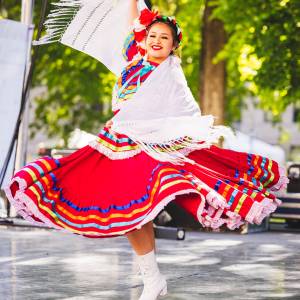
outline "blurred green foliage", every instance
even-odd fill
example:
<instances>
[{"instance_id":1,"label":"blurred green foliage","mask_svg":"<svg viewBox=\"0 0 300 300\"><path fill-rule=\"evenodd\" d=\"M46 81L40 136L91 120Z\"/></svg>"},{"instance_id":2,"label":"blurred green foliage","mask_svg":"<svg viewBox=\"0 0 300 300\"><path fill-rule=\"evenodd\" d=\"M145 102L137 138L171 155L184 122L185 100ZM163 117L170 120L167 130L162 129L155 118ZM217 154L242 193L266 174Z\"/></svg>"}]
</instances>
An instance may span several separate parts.
<instances>
[{"instance_id":1,"label":"blurred green foliage","mask_svg":"<svg viewBox=\"0 0 300 300\"><path fill-rule=\"evenodd\" d=\"M105 104L109 107L111 99L111 91L115 79L113 74L108 71L107 68L96 60L80 52L57 43L55 44L45 45L41 46L41 53L39 62L36 66L34 81L34 85L46 85L48 89L48 93L36 99L36 116L35 121L31 126L34 131L44 129L46 124L47 133L51 136L58 135L66 139L72 130L79 128L95 134L99 131L100 124L106 121L111 116L110 109L105 109Z\"/></svg>"},{"instance_id":2,"label":"blurred green foliage","mask_svg":"<svg viewBox=\"0 0 300 300\"><path fill-rule=\"evenodd\" d=\"M228 38L225 49L219 53L219 59L227 59L227 84L229 88L227 98L229 104L240 103L245 92L259 97L258 106L272 112L274 120L279 120L281 114L290 103L298 104L300 99L300 0L254 0L250 1L228 0L214 0L213 3L218 6L213 15L224 22ZM230 105L231 109L234 113L234 106Z\"/></svg>"},{"instance_id":3,"label":"blurred green foliage","mask_svg":"<svg viewBox=\"0 0 300 300\"><path fill-rule=\"evenodd\" d=\"M228 0L210 0L209 4L218 6L213 13L215 17L221 19L224 23L227 34L227 44L214 60L226 60L226 117L229 122L239 119L243 100L246 95L254 95L258 97L259 101L258 105L263 109L271 111L275 119L279 119L280 115L290 103L299 103L300 87L300 0L254 0L250 1ZM46 85L49 92L36 100L36 119L32 126L32 130L44 130L51 136L58 136L66 139L71 131L77 127L96 134L101 123L112 116L104 107L110 106L111 91L115 78L103 65L91 57L57 43L40 47L40 53L34 76L34 86ZM159 8L162 13L175 16L183 30L182 57L182 64L189 84L196 99L199 99L199 78L201 47L202 14L207 1L201 0L153 0L154 8ZM19 19L20 13L20 0L1 1L0 13L3 18ZM36 0L34 24L38 24L41 2Z\"/></svg>"},{"instance_id":4,"label":"blurred green foliage","mask_svg":"<svg viewBox=\"0 0 300 300\"><path fill-rule=\"evenodd\" d=\"M99 62L85 54L71 48L66 47L59 43L44 45L39 47L38 58L35 68L33 80L33 87L42 85L47 87L47 92L35 99L35 119L31 126L31 131L33 135L38 131L43 131L50 137L62 137L66 143L69 136L70 132L77 128L96 134L97 134L100 128L101 124L113 115L110 111L111 93L115 77L108 69ZM16 20L20 20L21 8L20 1L12 0L2 5L0 11L2 17ZM37 26L40 17L41 9L41 1L36 1L34 9L34 24ZM48 12L52 7L48 4Z\"/></svg>"}]
</instances>

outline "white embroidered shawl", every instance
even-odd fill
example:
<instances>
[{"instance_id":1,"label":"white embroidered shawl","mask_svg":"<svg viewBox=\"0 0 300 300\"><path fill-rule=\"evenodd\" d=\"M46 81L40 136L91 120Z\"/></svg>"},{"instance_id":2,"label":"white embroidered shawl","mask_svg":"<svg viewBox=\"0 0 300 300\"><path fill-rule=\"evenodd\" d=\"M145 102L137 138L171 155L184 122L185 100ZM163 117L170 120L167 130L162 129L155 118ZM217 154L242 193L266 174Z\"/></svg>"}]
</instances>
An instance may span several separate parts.
<instances>
[{"instance_id":1,"label":"white embroidered shawl","mask_svg":"<svg viewBox=\"0 0 300 300\"><path fill-rule=\"evenodd\" d=\"M122 54L123 44L126 37L129 31L129 7L130 1L124 0L61 0L56 3L51 4L55 7L50 12L46 21L44 24L46 28L46 35L34 43L36 45L46 44L58 41L77 50L81 51L97 59L116 75L119 75L127 63Z\"/></svg>"},{"instance_id":2,"label":"white embroidered shawl","mask_svg":"<svg viewBox=\"0 0 300 300\"><path fill-rule=\"evenodd\" d=\"M141 146L143 150L156 159L176 163L187 161L192 162L186 158L186 154L192 150L210 147L212 143L217 142L220 136L231 134L231 130L223 126L213 126L214 117L210 115L202 116L199 108L188 86L178 57L171 55L154 70L131 99L123 103L118 113L113 119L113 124L112 129L117 132L125 134ZM184 146L185 150L180 152L175 149L179 146Z\"/></svg>"},{"instance_id":3,"label":"white embroidered shawl","mask_svg":"<svg viewBox=\"0 0 300 300\"><path fill-rule=\"evenodd\" d=\"M217 141L220 136L230 132L226 127L213 127L213 116L201 116L200 110L194 99L188 86L180 64L180 60L174 56L170 56L161 63L150 75L137 92L131 99L123 103L119 113L113 119L113 130L126 135L140 145L143 150L156 159L163 161L169 161L173 163L191 162L186 156L191 150L204 148ZM129 1L125 0L61 0L54 4L57 8L51 11L45 24L46 28L46 35L34 44L44 44L57 41L83 52L95 58L104 64L118 76L127 63L122 55L123 43L129 31L128 21L129 15ZM140 7L145 8L144 0L139 0ZM179 145L185 149L177 151Z\"/></svg>"}]
</instances>

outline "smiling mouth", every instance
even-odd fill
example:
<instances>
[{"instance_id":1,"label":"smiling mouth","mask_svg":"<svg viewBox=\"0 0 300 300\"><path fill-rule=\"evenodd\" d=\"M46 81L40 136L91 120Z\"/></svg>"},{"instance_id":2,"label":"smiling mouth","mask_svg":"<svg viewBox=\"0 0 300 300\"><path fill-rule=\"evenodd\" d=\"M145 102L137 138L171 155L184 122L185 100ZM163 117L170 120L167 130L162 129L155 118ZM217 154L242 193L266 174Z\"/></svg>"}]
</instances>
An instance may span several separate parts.
<instances>
[{"instance_id":1,"label":"smiling mouth","mask_svg":"<svg viewBox=\"0 0 300 300\"><path fill-rule=\"evenodd\" d=\"M151 48L154 50L160 50L163 48L160 46L152 46Z\"/></svg>"}]
</instances>

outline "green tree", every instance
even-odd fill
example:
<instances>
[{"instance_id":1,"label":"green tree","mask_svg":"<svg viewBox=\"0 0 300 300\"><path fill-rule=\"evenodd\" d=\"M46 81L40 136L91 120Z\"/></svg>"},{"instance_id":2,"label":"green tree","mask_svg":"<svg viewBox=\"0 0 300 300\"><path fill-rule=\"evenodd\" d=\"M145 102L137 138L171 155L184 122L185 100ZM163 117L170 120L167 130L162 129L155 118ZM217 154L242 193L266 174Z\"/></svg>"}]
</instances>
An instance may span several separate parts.
<instances>
[{"instance_id":1,"label":"green tree","mask_svg":"<svg viewBox=\"0 0 300 300\"><path fill-rule=\"evenodd\" d=\"M41 46L42 50L39 61L36 67L34 81L34 85L46 85L48 92L36 99L35 121L31 126L33 131L46 129L49 136L60 136L66 140L70 133L74 128L78 127L89 132L97 133L100 127L101 123L105 122L111 115L110 110L105 109L105 102L108 107L111 100L111 91L115 79L113 74L108 71L101 63L85 54L57 43L50 45L45 45Z\"/></svg>"},{"instance_id":2,"label":"green tree","mask_svg":"<svg viewBox=\"0 0 300 300\"><path fill-rule=\"evenodd\" d=\"M257 96L259 100L258 104L261 108L271 111L276 120L289 104L297 104L300 100L300 2L296 0L267 0L263 1L257 0L249 1L227 0L217 0L213 3L218 6L213 15L223 21L228 35L228 40L224 50L219 53L218 58L227 60L227 86L228 90L227 99L230 105L228 106L233 118L237 115L235 106L239 108L243 96L247 93Z\"/></svg>"},{"instance_id":3,"label":"green tree","mask_svg":"<svg viewBox=\"0 0 300 300\"><path fill-rule=\"evenodd\" d=\"M226 72L225 61L223 60L218 61L218 63L214 63L214 58L224 47L226 40L226 35L223 22L221 20L212 17L216 6L210 5L211 0L205 0L205 7L203 15L202 36L200 79L200 103L203 114L211 114L216 117L215 124L224 124L225 120L226 78Z\"/></svg>"}]
</instances>

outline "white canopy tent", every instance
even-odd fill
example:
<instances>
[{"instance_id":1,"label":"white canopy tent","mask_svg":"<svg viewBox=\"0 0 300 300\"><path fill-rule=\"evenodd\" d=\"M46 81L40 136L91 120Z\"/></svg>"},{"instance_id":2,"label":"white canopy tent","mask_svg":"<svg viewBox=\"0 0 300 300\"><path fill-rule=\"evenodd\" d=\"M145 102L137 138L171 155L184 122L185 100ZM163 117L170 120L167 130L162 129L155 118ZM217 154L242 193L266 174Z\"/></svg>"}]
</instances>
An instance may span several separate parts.
<instances>
[{"instance_id":1,"label":"white canopy tent","mask_svg":"<svg viewBox=\"0 0 300 300\"><path fill-rule=\"evenodd\" d=\"M0 167L2 168L13 134L20 108L23 86L25 75L27 59L28 49L30 41L30 34L31 30L29 26L16 21L6 20L0 20L0 103ZM6 173L6 178L3 185L7 182L7 179L11 177L13 171L14 157L14 153L12 154L8 170Z\"/></svg>"}]
</instances>

